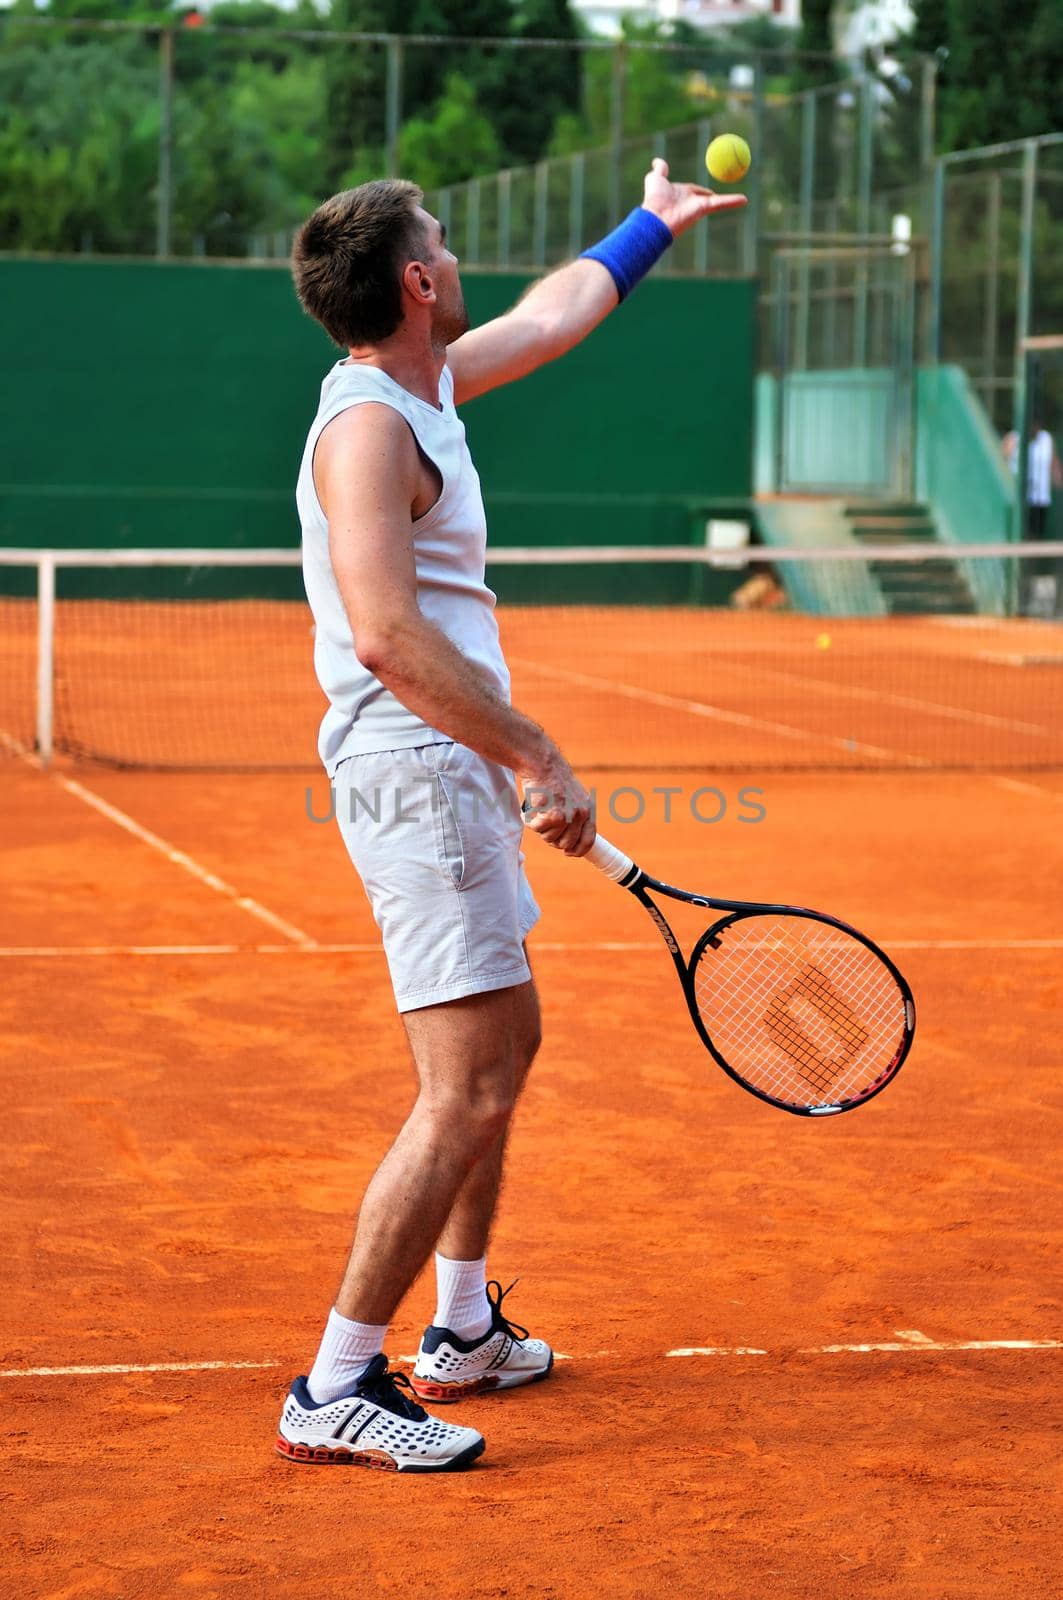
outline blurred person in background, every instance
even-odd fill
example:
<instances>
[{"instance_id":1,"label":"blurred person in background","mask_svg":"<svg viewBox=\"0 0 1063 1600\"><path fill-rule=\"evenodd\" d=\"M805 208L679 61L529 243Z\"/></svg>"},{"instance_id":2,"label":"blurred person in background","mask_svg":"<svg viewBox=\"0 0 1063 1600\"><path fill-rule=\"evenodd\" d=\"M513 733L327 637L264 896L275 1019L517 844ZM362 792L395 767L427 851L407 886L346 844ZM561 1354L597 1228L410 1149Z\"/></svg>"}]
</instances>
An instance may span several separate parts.
<instances>
[{"instance_id":1,"label":"blurred person in background","mask_svg":"<svg viewBox=\"0 0 1063 1600\"><path fill-rule=\"evenodd\" d=\"M1049 523L1053 490L1063 488L1063 470L1053 436L1036 413L1030 427L1026 468L1026 500L1025 537L1034 540L1049 538ZM1029 581L1022 608L1029 615L1050 616L1055 614L1059 598L1058 562L1038 560L1029 564ZM1019 468L1018 432L1012 429L1003 439L1003 453L1011 471L1017 475Z\"/></svg>"}]
</instances>

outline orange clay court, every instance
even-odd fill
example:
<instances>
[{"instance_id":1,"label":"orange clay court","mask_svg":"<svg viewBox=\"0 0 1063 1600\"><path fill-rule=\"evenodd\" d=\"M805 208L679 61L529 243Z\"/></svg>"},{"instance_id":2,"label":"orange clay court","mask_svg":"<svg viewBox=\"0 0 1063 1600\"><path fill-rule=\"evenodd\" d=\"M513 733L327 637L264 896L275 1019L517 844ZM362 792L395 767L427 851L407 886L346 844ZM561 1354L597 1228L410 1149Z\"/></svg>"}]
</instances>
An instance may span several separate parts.
<instances>
[{"instance_id":1,"label":"orange clay court","mask_svg":"<svg viewBox=\"0 0 1063 1600\"><path fill-rule=\"evenodd\" d=\"M612 1596L1046 1600L1059 1594L1059 1438L1063 1337L1059 1295L1063 813L1058 626L916 623L842 625L824 650L809 619L773 618L773 651L757 654L756 619L734 618L727 664L667 617L670 675L663 688L647 667L648 627L603 611L560 669L544 613L508 618L516 697L593 769L601 809L620 787L645 796L642 820L608 832L658 876L718 895L805 903L842 915L882 944L909 977L920 1013L914 1049L895 1085L859 1113L819 1122L786 1117L737 1090L695 1040L669 961L645 916L591 869L529 840L529 870L545 916L531 943L547 1037L518 1117L491 1271L520 1279L512 1312L564 1355L548 1383L462 1405L489 1445L473 1471L446 1479L296 1470L272 1452L279 1403L292 1376L306 1370L350 1235L354 1204L407 1109L413 1083L371 917L336 830L308 819L306 792L324 812L328 788L314 773L120 770L84 753L117 739L164 727L193 742L211 722L184 727L190 689L178 663L138 702L124 662L110 684L88 641L56 654L56 760L46 773L31 753L22 690L4 707L2 1008L6 1058L2 1354L6 1592L42 1598L396 1594L423 1600ZM316 710L305 625L292 623L295 759L309 761ZM423 1280L402 1309L388 1351L409 1357L432 1298ZM694 820L688 795L701 784L722 790L728 809L714 826ZM949 738L993 739L990 761L960 771ZM765 820L742 823L737 795L758 786ZM30 658L7 629L8 686ZM887 638L894 700L873 691ZM676 930L694 938L705 914L676 908ZM667 822L660 787L679 789Z\"/></svg>"}]
</instances>

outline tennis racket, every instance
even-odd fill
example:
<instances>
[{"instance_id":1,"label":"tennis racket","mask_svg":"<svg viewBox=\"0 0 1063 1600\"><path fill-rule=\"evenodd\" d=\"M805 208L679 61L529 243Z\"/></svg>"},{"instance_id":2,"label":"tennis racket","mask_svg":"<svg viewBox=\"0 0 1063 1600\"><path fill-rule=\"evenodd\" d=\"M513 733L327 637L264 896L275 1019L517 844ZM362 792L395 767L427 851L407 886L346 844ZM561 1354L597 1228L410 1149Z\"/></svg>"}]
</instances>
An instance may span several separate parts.
<instances>
[{"instance_id":1,"label":"tennis racket","mask_svg":"<svg viewBox=\"0 0 1063 1600\"><path fill-rule=\"evenodd\" d=\"M877 1095L898 1074L914 1037L915 1009L909 986L895 965L870 939L836 918L803 908L725 900L687 892L653 878L599 834L586 859L635 897L651 915L672 957L695 1029L714 1059L737 1084L767 1103L799 1116L826 1116L854 1109ZM705 929L687 959L652 894L723 914Z\"/></svg>"}]
</instances>

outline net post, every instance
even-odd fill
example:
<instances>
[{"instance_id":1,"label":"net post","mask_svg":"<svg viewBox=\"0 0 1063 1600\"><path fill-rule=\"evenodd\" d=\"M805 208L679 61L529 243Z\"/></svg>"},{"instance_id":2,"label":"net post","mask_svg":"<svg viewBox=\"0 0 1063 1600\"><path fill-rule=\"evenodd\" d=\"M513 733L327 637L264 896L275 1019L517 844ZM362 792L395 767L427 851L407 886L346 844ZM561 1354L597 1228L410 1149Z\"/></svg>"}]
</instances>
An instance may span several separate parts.
<instances>
[{"instance_id":1,"label":"net post","mask_svg":"<svg viewBox=\"0 0 1063 1600\"><path fill-rule=\"evenodd\" d=\"M55 579L56 565L54 552L43 551L38 559L38 596L36 744L41 765L45 770L50 766L53 751L55 595Z\"/></svg>"}]
</instances>

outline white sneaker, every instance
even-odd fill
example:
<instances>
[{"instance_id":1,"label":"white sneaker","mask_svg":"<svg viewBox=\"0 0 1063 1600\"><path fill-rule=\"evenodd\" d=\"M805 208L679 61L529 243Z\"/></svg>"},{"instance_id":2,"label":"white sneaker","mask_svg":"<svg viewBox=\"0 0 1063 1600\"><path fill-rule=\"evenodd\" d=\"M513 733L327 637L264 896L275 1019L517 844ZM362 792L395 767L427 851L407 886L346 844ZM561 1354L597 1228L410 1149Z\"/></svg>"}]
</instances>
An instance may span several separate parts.
<instances>
[{"instance_id":1,"label":"white sneaker","mask_svg":"<svg viewBox=\"0 0 1063 1600\"><path fill-rule=\"evenodd\" d=\"M485 1440L475 1430L438 1421L400 1391L411 1386L403 1375L389 1372L386 1355L375 1356L350 1395L319 1404L310 1397L305 1376L295 1378L284 1404L275 1449L291 1461L350 1464L390 1471L418 1473L460 1470L470 1465L485 1449Z\"/></svg>"},{"instance_id":2,"label":"white sneaker","mask_svg":"<svg viewBox=\"0 0 1063 1600\"><path fill-rule=\"evenodd\" d=\"M422 1339L412 1377L412 1388L419 1397L443 1403L452 1402L478 1392L514 1387L546 1379L553 1365L553 1352L544 1341L530 1338L527 1330L509 1322L502 1312L502 1300L512 1287L504 1291L496 1280L486 1285L492 1309L492 1323L487 1333L477 1340L464 1340L445 1327L429 1326Z\"/></svg>"}]
</instances>

